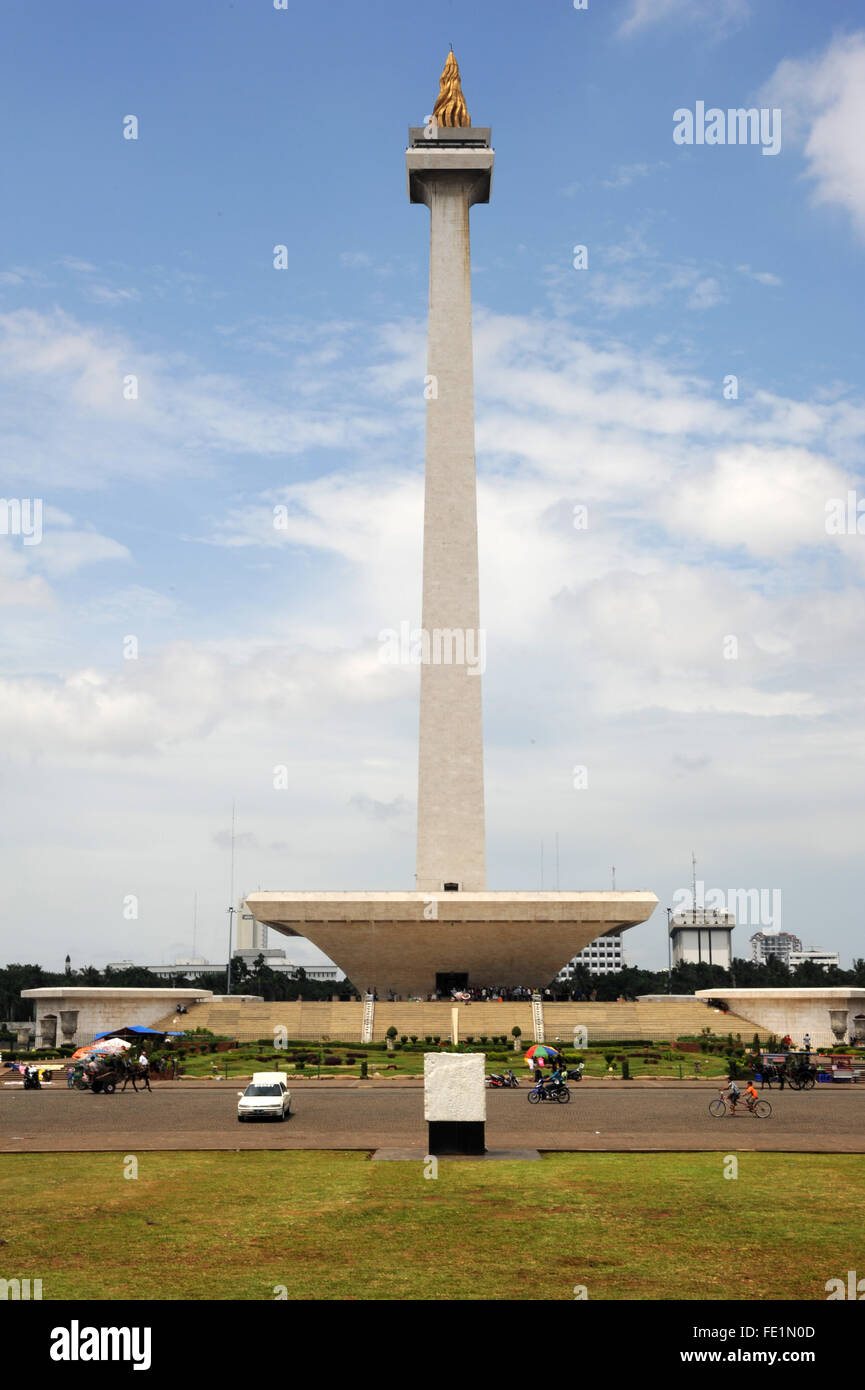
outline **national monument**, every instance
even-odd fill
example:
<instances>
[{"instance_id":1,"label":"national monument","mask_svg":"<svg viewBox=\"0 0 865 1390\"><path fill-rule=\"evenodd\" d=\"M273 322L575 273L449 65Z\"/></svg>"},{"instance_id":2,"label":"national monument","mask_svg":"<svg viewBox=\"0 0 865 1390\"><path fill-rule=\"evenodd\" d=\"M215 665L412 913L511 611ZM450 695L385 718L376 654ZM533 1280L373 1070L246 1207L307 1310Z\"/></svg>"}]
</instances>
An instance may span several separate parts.
<instances>
[{"instance_id":1,"label":"national monument","mask_svg":"<svg viewBox=\"0 0 865 1390\"><path fill-rule=\"evenodd\" d=\"M658 900L652 892L488 891L486 877L481 672L466 656L484 649L485 636L480 627L477 522L469 209L490 200L494 156L490 128L472 126L461 88L458 65L449 52L433 113L424 126L410 128L405 167L409 202L425 204L430 211L430 249L422 611L423 657L421 664L416 883L413 891L256 892L246 899L254 918L285 934L307 937L343 969L358 990L427 994L465 985L544 986L571 957L597 936L615 933L648 919Z\"/></svg>"}]
</instances>

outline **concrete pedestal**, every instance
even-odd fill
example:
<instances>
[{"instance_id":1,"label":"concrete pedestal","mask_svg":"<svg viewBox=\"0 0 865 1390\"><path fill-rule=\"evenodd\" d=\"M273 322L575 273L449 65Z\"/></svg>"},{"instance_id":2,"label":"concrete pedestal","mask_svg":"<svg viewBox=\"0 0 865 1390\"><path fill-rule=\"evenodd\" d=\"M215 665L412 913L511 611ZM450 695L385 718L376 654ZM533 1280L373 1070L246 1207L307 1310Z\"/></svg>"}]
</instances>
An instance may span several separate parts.
<instances>
[{"instance_id":1,"label":"concrete pedestal","mask_svg":"<svg viewBox=\"0 0 865 1390\"><path fill-rule=\"evenodd\" d=\"M485 1150L486 1095L484 1085L485 1056L481 1054L466 1054L441 1053L424 1055L424 1112L428 1125L429 1155L462 1154L483 1154Z\"/></svg>"}]
</instances>

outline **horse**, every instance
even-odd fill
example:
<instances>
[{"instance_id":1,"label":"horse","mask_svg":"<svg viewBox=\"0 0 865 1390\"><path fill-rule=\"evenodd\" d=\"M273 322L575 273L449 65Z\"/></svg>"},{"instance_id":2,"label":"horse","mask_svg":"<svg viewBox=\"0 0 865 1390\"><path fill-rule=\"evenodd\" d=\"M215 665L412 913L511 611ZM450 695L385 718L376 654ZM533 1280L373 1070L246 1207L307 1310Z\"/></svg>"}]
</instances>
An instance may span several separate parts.
<instances>
[{"instance_id":1,"label":"horse","mask_svg":"<svg viewBox=\"0 0 865 1390\"><path fill-rule=\"evenodd\" d=\"M131 1080L133 1089L137 1093L136 1079L143 1082L145 1088L149 1093L151 1090L148 1067L141 1065L140 1063L123 1059L123 1080L122 1091L124 1091Z\"/></svg>"}]
</instances>

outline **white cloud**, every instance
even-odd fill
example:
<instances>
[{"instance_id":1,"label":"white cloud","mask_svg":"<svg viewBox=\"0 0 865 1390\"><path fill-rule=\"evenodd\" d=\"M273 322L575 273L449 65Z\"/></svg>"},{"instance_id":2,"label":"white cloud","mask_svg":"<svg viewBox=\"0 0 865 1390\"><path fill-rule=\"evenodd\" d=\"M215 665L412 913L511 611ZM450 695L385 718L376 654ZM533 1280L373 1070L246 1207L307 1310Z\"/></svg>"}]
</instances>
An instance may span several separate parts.
<instances>
[{"instance_id":1,"label":"white cloud","mask_svg":"<svg viewBox=\"0 0 865 1390\"><path fill-rule=\"evenodd\" d=\"M57 263L68 269L88 274L97 272L97 267L93 264L82 259L69 256L59 257Z\"/></svg>"},{"instance_id":2,"label":"white cloud","mask_svg":"<svg viewBox=\"0 0 865 1390\"><path fill-rule=\"evenodd\" d=\"M168 596L146 586L130 585L123 588L102 594L81 605L79 612L92 621L114 623L129 620L165 620L174 616L179 608L176 602Z\"/></svg>"},{"instance_id":3,"label":"white cloud","mask_svg":"<svg viewBox=\"0 0 865 1390\"><path fill-rule=\"evenodd\" d=\"M835 39L825 51L811 59L786 59L780 63L762 91L761 101L783 109L784 135L802 146L806 161L806 175L814 184L812 202L839 207L849 215L859 236L865 238L865 52L865 34L860 32Z\"/></svg>"},{"instance_id":4,"label":"white cloud","mask_svg":"<svg viewBox=\"0 0 865 1390\"><path fill-rule=\"evenodd\" d=\"M763 284L770 286L780 286L783 282L781 278L773 272L763 271L756 271L746 264L737 266L737 269L740 273L757 282Z\"/></svg>"},{"instance_id":5,"label":"white cloud","mask_svg":"<svg viewBox=\"0 0 865 1390\"><path fill-rule=\"evenodd\" d=\"M362 446L387 433L389 425L359 397L348 407L334 390L316 406L286 404L284 387L274 382L272 398L239 378L203 371L188 360L140 351L125 335L81 325L70 315L19 310L0 316L0 400L7 416L6 477L26 479L29 487L100 487L113 478L195 477L217 470L225 455L292 456L307 449ZM124 382L130 372L138 377L138 399L124 398Z\"/></svg>"},{"instance_id":6,"label":"white cloud","mask_svg":"<svg viewBox=\"0 0 865 1390\"><path fill-rule=\"evenodd\" d=\"M26 267L16 266L0 272L0 285L7 285L11 286L26 285L43 286L48 283L47 278L42 271Z\"/></svg>"},{"instance_id":7,"label":"white cloud","mask_svg":"<svg viewBox=\"0 0 865 1390\"><path fill-rule=\"evenodd\" d=\"M616 189L629 187L632 183L638 179L647 177L655 171L670 167L664 160L652 163L642 162L616 166L612 178L601 181L602 187L609 189Z\"/></svg>"},{"instance_id":8,"label":"white cloud","mask_svg":"<svg viewBox=\"0 0 865 1390\"><path fill-rule=\"evenodd\" d=\"M720 38L748 21L752 9L751 0L629 0L628 10L617 32L623 37L630 37L655 25L670 23L705 26Z\"/></svg>"},{"instance_id":9,"label":"white cloud","mask_svg":"<svg viewBox=\"0 0 865 1390\"><path fill-rule=\"evenodd\" d=\"M403 797L397 797L388 802L382 802L363 794L356 794L350 798L350 805L366 816L379 821L402 817L413 811L413 804Z\"/></svg>"},{"instance_id":10,"label":"white cloud","mask_svg":"<svg viewBox=\"0 0 865 1390\"><path fill-rule=\"evenodd\" d=\"M664 522L693 537L697 536L717 547L731 550L741 546L757 557L791 556L801 547L826 546L826 499L843 494L846 485L844 472L824 458L802 448L771 448L745 444L717 451L710 468L681 481L676 493L664 503Z\"/></svg>"},{"instance_id":11,"label":"white cloud","mask_svg":"<svg viewBox=\"0 0 865 1390\"><path fill-rule=\"evenodd\" d=\"M570 829L581 887L601 883L627 807L629 865L618 876L662 891L657 868L690 833L697 803L716 852L737 865L757 838L762 853L799 857L824 830L845 853L857 818L853 790L839 794L834 769L861 756L863 537L829 540L823 528L825 495L844 495L861 452L865 405L842 386L794 400L752 385L735 404L722 400L721 387L680 363L685 349L640 351L612 337L581 338L558 321L477 312L475 323L482 621L489 635L485 694L491 882L533 886L537 845L527 851L525 826ZM165 388L168 421L144 414L138 464L152 451L160 466L202 422L201 468L248 427L248 446L269 459L280 431L324 421L331 431L327 468L251 483L235 460L230 491L206 496L190 573L207 539L233 574L202 603L191 581L172 596L158 556L146 565L76 512L46 511L45 559L1 546L2 575L27 608L0 691L0 763L21 789L16 874L39 876L37 846L50 842L63 892L91 905L92 865L79 843L101 845L98 918L107 922L125 893L148 887L147 929L179 936L177 885L198 886L220 924L227 899L224 830L232 796L241 807L238 887L395 886L413 881L418 671L379 662L378 632L419 618L423 435L423 328L410 320L353 340L351 369L343 372L342 327L314 338L333 365L306 368L307 401L340 401L338 429L325 411L274 409L297 338L260 327L255 387L227 375L171 373L162 357L148 363L147 379ZM115 439L117 403L100 385L132 352L125 340L57 319L14 322L9 331L35 352L35 375L55 406L28 421L40 457L57 457L69 419L86 419L91 454ZM127 619L151 624L138 661L125 661L109 627ZM590 762L592 797L576 802L569 770ZM72 595L47 583L66 573L80 577ZM588 505L588 530L574 527L574 505ZM274 789L274 767L288 769L288 791ZM287 507L285 529L274 528L273 505ZM711 277L694 269L683 295ZM118 574L99 562L114 559L135 568ZM728 661L723 641L733 635L739 652Z\"/></svg>"},{"instance_id":12,"label":"white cloud","mask_svg":"<svg viewBox=\"0 0 865 1390\"><path fill-rule=\"evenodd\" d=\"M548 283L557 302L564 308L573 297L584 295L603 317L610 317L629 310L646 308L670 300L689 310L711 308L727 298L719 276L695 265L664 261L645 241L640 232L633 231L620 242L590 248L588 269L575 270L569 266L547 266Z\"/></svg>"},{"instance_id":13,"label":"white cloud","mask_svg":"<svg viewBox=\"0 0 865 1390\"><path fill-rule=\"evenodd\" d=\"M718 280L714 277L705 277L698 280L691 292L687 302L687 308L699 310L713 307L722 302L725 298Z\"/></svg>"},{"instance_id":14,"label":"white cloud","mask_svg":"<svg viewBox=\"0 0 865 1390\"><path fill-rule=\"evenodd\" d=\"M141 297L140 291L134 288L115 288L104 285L90 285L87 290L87 296L99 304L113 305L138 301Z\"/></svg>"}]
</instances>

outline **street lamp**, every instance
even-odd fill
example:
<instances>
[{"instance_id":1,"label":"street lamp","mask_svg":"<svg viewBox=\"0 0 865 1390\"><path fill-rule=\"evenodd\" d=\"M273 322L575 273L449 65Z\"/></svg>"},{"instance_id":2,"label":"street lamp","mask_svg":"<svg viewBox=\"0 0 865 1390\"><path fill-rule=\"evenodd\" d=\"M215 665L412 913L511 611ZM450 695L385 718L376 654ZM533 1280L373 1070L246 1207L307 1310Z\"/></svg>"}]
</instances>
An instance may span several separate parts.
<instances>
[{"instance_id":1,"label":"street lamp","mask_svg":"<svg viewBox=\"0 0 865 1390\"><path fill-rule=\"evenodd\" d=\"M668 979L667 992L671 994L672 990L671 969L672 971L671 954L671 927L672 909L667 907L668 927Z\"/></svg>"},{"instance_id":2,"label":"street lamp","mask_svg":"<svg viewBox=\"0 0 865 1390\"><path fill-rule=\"evenodd\" d=\"M229 932L228 955L226 989L226 993L230 995L231 991L231 960L233 916L236 910L233 904L227 909L229 917Z\"/></svg>"}]
</instances>

